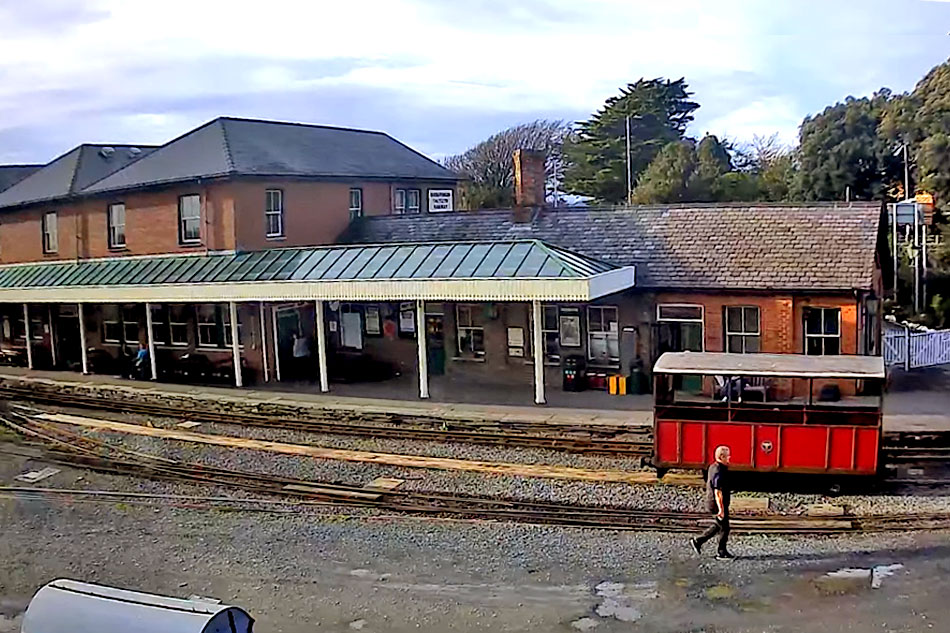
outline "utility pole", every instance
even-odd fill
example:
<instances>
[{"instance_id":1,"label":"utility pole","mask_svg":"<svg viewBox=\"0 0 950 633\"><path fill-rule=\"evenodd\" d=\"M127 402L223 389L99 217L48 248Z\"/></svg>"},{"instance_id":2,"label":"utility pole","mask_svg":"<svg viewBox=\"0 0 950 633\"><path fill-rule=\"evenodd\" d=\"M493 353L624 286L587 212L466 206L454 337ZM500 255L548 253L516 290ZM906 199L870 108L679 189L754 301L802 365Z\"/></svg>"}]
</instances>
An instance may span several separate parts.
<instances>
[{"instance_id":1,"label":"utility pole","mask_svg":"<svg viewBox=\"0 0 950 633\"><path fill-rule=\"evenodd\" d=\"M625 117L626 131L626 168L627 190L627 203L628 205L632 204L632 173L630 157L630 116L629 114Z\"/></svg>"}]
</instances>

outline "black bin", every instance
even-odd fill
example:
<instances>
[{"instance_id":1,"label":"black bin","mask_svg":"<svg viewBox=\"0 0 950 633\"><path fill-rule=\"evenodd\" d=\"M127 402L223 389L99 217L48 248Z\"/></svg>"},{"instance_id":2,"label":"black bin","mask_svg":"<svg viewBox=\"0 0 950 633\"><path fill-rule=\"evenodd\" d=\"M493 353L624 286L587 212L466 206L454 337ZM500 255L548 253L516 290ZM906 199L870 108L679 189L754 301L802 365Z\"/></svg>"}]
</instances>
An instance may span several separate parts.
<instances>
[{"instance_id":1,"label":"black bin","mask_svg":"<svg viewBox=\"0 0 950 633\"><path fill-rule=\"evenodd\" d=\"M570 392L579 392L586 389L586 362L583 356L579 355L570 355L565 357L562 367L563 383L563 390Z\"/></svg>"}]
</instances>

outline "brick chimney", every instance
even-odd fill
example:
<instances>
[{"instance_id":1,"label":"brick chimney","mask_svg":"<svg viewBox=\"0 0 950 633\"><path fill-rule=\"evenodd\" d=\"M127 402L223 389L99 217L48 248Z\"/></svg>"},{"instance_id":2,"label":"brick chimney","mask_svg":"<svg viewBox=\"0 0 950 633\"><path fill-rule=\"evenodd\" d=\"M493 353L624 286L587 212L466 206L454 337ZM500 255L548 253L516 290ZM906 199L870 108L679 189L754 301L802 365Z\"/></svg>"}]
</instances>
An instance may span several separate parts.
<instances>
[{"instance_id":1,"label":"brick chimney","mask_svg":"<svg viewBox=\"0 0 950 633\"><path fill-rule=\"evenodd\" d=\"M534 212L544 207L545 203L545 155L543 151L535 150L518 149L513 154L514 167L514 199L515 203L514 218L516 222L530 222Z\"/></svg>"}]
</instances>

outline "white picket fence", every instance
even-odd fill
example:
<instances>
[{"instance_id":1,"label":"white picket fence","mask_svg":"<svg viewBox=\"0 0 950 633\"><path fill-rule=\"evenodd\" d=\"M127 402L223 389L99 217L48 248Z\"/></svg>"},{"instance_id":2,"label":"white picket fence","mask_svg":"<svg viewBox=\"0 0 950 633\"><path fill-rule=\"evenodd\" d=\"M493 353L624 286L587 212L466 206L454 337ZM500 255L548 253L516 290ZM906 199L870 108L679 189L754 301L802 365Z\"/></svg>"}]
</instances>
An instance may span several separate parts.
<instances>
[{"instance_id":1,"label":"white picket fence","mask_svg":"<svg viewBox=\"0 0 950 633\"><path fill-rule=\"evenodd\" d=\"M887 329L884 334L884 344L883 348L886 365L903 365L906 370L944 364L950 364L950 330L940 330L924 332L912 332L907 329L895 330Z\"/></svg>"}]
</instances>

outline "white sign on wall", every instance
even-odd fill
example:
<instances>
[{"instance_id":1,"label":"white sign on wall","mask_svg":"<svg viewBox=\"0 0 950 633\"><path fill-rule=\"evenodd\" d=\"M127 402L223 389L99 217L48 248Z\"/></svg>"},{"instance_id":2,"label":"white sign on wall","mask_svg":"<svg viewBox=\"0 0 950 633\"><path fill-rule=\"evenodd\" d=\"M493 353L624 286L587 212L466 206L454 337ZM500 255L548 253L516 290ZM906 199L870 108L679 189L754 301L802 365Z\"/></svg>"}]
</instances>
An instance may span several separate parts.
<instances>
[{"instance_id":1,"label":"white sign on wall","mask_svg":"<svg viewBox=\"0 0 950 633\"><path fill-rule=\"evenodd\" d=\"M428 210L430 213L449 212L454 211L453 202L453 190L449 189L428 189Z\"/></svg>"}]
</instances>

